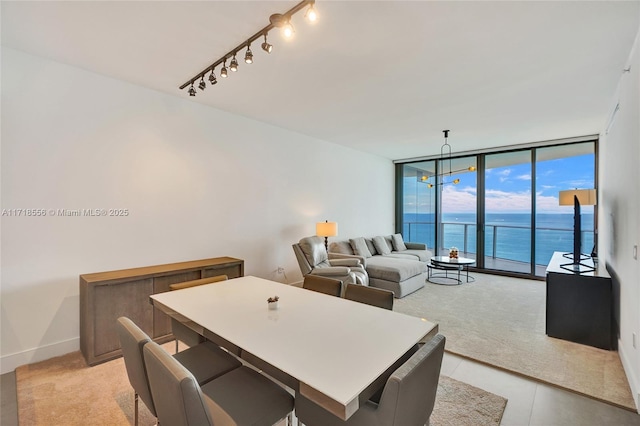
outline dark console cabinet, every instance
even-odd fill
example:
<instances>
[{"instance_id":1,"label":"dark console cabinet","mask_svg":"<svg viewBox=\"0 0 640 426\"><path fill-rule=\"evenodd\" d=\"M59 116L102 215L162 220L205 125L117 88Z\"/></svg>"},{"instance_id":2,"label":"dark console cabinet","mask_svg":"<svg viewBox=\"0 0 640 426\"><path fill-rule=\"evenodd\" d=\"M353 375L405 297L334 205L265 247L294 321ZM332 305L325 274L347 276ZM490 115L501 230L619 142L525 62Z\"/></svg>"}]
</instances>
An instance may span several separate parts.
<instances>
[{"instance_id":1,"label":"dark console cabinet","mask_svg":"<svg viewBox=\"0 0 640 426\"><path fill-rule=\"evenodd\" d=\"M560 265L572 262L559 252L555 252L546 270L546 332L548 336L567 340L608 350L615 349L616 337L612 312L613 307L612 288L612 280L604 267L597 268L594 272L577 273L561 268ZM592 259L583 262L592 263Z\"/></svg>"}]
</instances>

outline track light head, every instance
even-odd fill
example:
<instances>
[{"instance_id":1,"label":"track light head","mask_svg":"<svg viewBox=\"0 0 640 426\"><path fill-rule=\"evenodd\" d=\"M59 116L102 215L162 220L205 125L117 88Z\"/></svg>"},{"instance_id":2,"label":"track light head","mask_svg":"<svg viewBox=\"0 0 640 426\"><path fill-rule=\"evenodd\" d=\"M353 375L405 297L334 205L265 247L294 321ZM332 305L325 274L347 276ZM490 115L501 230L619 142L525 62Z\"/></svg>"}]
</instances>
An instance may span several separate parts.
<instances>
[{"instance_id":1,"label":"track light head","mask_svg":"<svg viewBox=\"0 0 640 426\"><path fill-rule=\"evenodd\" d=\"M209 77L210 84L213 85L217 84L217 81L213 68Z\"/></svg>"},{"instance_id":2,"label":"track light head","mask_svg":"<svg viewBox=\"0 0 640 426\"><path fill-rule=\"evenodd\" d=\"M264 34L264 41L261 46L261 47L265 52L270 53L272 52L273 46L267 42L267 36L268 35Z\"/></svg>"},{"instance_id":3,"label":"track light head","mask_svg":"<svg viewBox=\"0 0 640 426\"><path fill-rule=\"evenodd\" d=\"M306 13L305 12L305 17L308 21L313 23L317 21L318 17L318 16L313 3L311 3Z\"/></svg>"},{"instance_id":4,"label":"track light head","mask_svg":"<svg viewBox=\"0 0 640 426\"><path fill-rule=\"evenodd\" d=\"M236 55L234 52L233 56L232 60L231 60L229 69L234 72L236 72L238 69L238 63L236 59Z\"/></svg>"},{"instance_id":5,"label":"track light head","mask_svg":"<svg viewBox=\"0 0 640 426\"><path fill-rule=\"evenodd\" d=\"M221 70L220 75L223 78L227 78L228 76L228 74L226 66L226 58L223 62L223 66Z\"/></svg>"},{"instance_id":6,"label":"track light head","mask_svg":"<svg viewBox=\"0 0 640 426\"><path fill-rule=\"evenodd\" d=\"M199 87L201 91L202 90L204 91L206 87L206 84L204 80L204 76L202 76L198 87Z\"/></svg>"},{"instance_id":7,"label":"track light head","mask_svg":"<svg viewBox=\"0 0 640 426\"><path fill-rule=\"evenodd\" d=\"M271 24L275 27L282 28L282 33L285 38L291 38L295 31L290 21L290 16L286 14L272 14L269 19Z\"/></svg>"},{"instance_id":8,"label":"track light head","mask_svg":"<svg viewBox=\"0 0 640 426\"><path fill-rule=\"evenodd\" d=\"M245 59L245 63L250 64L253 62L253 55L249 44L246 51L244 61Z\"/></svg>"},{"instance_id":9,"label":"track light head","mask_svg":"<svg viewBox=\"0 0 640 426\"><path fill-rule=\"evenodd\" d=\"M188 92L189 94L189 96L196 96L196 91L194 87L193 86L193 82L191 82L191 85Z\"/></svg>"},{"instance_id":10,"label":"track light head","mask_svg":"<svg viewBox=\"0 0 640 426\"><path fill-rule=\"evenodd\" d=\"M294 36L295 30L292 24L290 23L289 23L285 25L282 30L282 33L285 38L290 38Z\"/></svg>"}]
</instances>

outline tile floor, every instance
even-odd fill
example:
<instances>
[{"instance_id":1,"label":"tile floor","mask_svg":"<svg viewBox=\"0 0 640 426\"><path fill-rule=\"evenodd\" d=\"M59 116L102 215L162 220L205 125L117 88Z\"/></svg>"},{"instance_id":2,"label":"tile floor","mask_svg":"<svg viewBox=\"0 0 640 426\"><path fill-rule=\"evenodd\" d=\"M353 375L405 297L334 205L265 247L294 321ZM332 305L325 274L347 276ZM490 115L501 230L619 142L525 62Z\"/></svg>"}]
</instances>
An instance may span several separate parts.
<instances>
[{"instance_id":1,"label":"tile floor","mask_svg":"<svg viewBox=\"0 0 640 426\"><path fill-rule=\"evenodd\" d=\"M508 426L603 426L607 425L624 426L640 425L640 415L582 396L533 381L453 355L445 353L442 368L442 374L502 396L508 399L501 425ZM2 402L0 424L4 426L17 426L17 412L15 398L15 373L8 373L1 376L2 382Z\"/></svg>"},{"instance_id":2,"label":"tile floor","mask_svg":"<svg viewBox=\"0 0 640 426\"><path fill-rule=\"evenodd\" d=\"M447 353L445 353L441 373L450 377L507 398L508 402L500 425L509 426L571 426L640 425L640 415L624 409L619 408L582 396L512 374Z\"/></svg>"}]
</instances>

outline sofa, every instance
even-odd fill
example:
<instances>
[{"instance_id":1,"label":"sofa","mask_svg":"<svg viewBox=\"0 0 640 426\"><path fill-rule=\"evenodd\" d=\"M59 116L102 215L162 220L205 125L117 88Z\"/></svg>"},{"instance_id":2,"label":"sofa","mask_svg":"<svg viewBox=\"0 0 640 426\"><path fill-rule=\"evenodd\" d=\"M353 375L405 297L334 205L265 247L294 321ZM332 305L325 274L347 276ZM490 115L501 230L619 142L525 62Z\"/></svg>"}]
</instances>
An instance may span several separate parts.
<instances>
[{"instance_id":1,"label":"sofa","mask_svg":"<svg viewBox=\"0 0 640 426\"><path fill-rule=\"evenodd\" d=\"M382 236L350 238L352 239L332 242L329 248L329 259L333 260L354 258L359 259L368 274L370 286L393 291L396 298L401 298L423 287L426 279L427 264L432 256L432 252L427 249L425 244L419 243L405 242L400 234Z\"/></svg>"}]
</instances>

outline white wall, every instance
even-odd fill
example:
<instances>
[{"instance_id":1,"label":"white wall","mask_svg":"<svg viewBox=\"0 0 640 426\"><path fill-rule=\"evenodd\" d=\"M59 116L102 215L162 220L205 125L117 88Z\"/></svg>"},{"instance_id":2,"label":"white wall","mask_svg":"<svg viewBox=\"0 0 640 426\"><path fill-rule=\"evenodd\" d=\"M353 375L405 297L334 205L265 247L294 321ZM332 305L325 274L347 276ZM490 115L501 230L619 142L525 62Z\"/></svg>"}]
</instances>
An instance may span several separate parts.
<instances>
[{"instance_id":1,"label":"white wall","mask_svg":"<svg viewBox=\"0 0 640 426\"><path fill-rule=\"evenodd\" d=\"M598 210L600 227L599 236L599 255L606 262L608 270L612 273L617 302L620 304L616 314L620 322L619 353L636 400L636 405L640 407L640 265L639 259L633 257L633 247L640 245L640 192L638 188L640 181L640 33L637 38L628 63L631 71L622 73L618 89L612 107L613 121L606 124L606 128L601 135L599 183L599 203ZM620 105L614 116L615 105ZM633 340L634 333L636 337L635 348Z\"/></svg>"},{"instance_id":2,"label":"white wall","mask_svg":"<svg viewBox=\"0 0 640 426\"><path fill-rule=\"evenodd\" d=\"M79 349L79 274L227 255L245 259L245 273L292 283L302 279L290 244L315 232L315 222L327 219L338 221L340 237L392 232L394 228L394 168L391 161L297 134L181 99L6 48L2 48L1 209L129 209L129 217L21 217L3 216L1 222L1 373L22 365ZM286 277L275 272L280 266L285 268Z\"/></svg>"}]
</instances>

